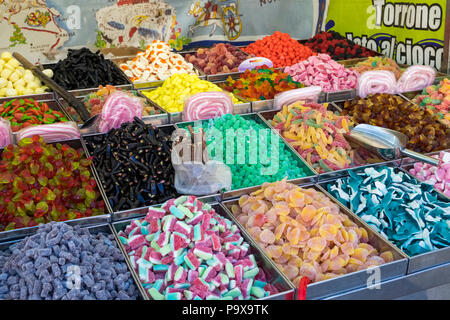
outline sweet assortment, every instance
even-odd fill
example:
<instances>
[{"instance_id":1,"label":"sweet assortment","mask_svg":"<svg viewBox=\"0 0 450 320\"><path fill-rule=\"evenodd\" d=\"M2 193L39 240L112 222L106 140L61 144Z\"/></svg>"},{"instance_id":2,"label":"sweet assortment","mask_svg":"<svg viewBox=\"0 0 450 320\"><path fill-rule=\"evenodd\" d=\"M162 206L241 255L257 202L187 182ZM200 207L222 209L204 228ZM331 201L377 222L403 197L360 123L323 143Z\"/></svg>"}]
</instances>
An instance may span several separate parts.
<instances>
[{"instance_id":1,"label":"sweet assortment","mask_svg":"<svg viewBox=\"0 0 450 320\"><path fill-rule=\"evenodd\" d=\"M290 90L305 87L302 83L293 80L289 74L272 68L259 68L252 70L247 70L236 80L230 77L229 76L225 83L221 85L223 89L236 95L244 98L250 101L264 100L273 99L276 94Z\"/></svg>"},{"instance_id":2,"label":"sweet assortment","mask_svg":"<svg viewBox=\"0 0 450 320\"><path fill-rule=\"evenodd\" d=\"M0 116L11 123L11 131L16 132L23 128L41 124L51 124L59 122L65 122L69 121L64 114L59 111L50 108L46 102L41 102L37 101L32 98L26 98L24 99L18 98L3 102L0 108Z\"/></svg>"},{"instance_id":3,"label":"sweet assortment","mask_svg":"<svg viewBox=\"0 0 450 320\"><path fill-rule=\"evenodd\" d=\"M180 54L173 52L170 46L165 42L158 40L153 40L153 42L147 46L144 52L140 51L133 59L124 63L120 64L120 67L133 83L158 81L160 80L164 80L176 73L198 74L191 63L186 61Z\"/></svg>"},{"instance_id":4,"label":"sweet assortment","mask_svg":"<svg viewBox=\"0 0 450 320\"><path fill-rule=\"evenodd\" d=\"M374 246L370 244L367 230L357 225L346 215L341 212L338 206L325 195L312 188L304 189L283 180L272 183L264 183L261 188L251 194L240 197L237 205L233 205L232 212L265 251L274 261L289 279L297 286L303 276L307 276L312 282L316 282L329 279L352 272L380 265L393 260L393 253L389 251L379 252Z\"/></svg>"},{"instance_id":5,"label":"sweet assortment","mask_svg":"<svg viewBox=\"0 0 450 320\"><path fill-rule=\"evenodd\" d=\"M287 67L283 70L290 75L294 81L301 82L308 86L320 86L324 92L331 92L352 89L356 88L358 77L358 73L350 68L346 68L342 65L331 59L330 55L324 54L318 54L317 56L313 56L296 64Z\"/></svg>"},{"instance_id":6,"label":"sweet assortment","mask_svg":"<svg viewBox=\"0 0 450 320\"><path fill-rule=\"evenodd\" d=\"M242 49L246 53L267 58L272 61L275 68L284 67L289 66L317 54L308 47L301 44L295 39L291 38L289 34L276 31L271 36L266 36L262 39L254 42Z\"/></svg>"},{"instance_id":7,"label":"sweet assortment","mask_svg":"<svg viewBox=\"0 0 450 320\"><path fill-rule=\"evenodd\" d=\"M7 97L37 94L42 94L48 90L48 87L42 84L40 80L29 70L22 67L18 60L14 58L10 52L5 51L0 54L0 97ZM51 78L53 74L52 70L46 69L42 72Z\"/></svg>"},{"instance_id":8,"label":"sweet assortment","mask_svg":"<svg viewBox=\"0 0 450 320\"><path fill-rule=\"evenodd\" d=\"M326 31L315 34L315 36L307 40L304 45L310 48L315 52L320 53L325 53L331 56L332 59L337 60L346 60L356 58L370 57L376 55L377 53L364 47L354 43L343 36L337 32L333 31Z\"/></svg>"},{"instance_id":9,"label":"sweet assortment","mask_svg":"<svg viewBox=\"0 0 450 320\"><path fill-rule=\"evenodd\" d=\"M142 116L148 116L161 113L143 97L139 97L137 91L131 90L123 90L114 86L108 85L104 86L100 85L97 91L85 96L83 99L84 104L91 116L94 116L102 113L103 106L105 105L109 98L111 94L119 91L129 96L128 100L134 101L138 101L141 105L142 112ZM78 114L74 108L68 107L67 109L72 118L79 123L81 121Z\"/></svg>"},{"instance_id":10,"label":"sweet assortment","mask_svg":"<svg viewBox=\"0 0 450 320\"><path fill-rule=\"evenodd\" d=\"M210 159L223 158L218 160L222 161L230 167L232 172L232 189L239 189L260 185L266 181L274 181L283 179L285 177L292 179L304 177L311 174L309 171L284 144L282 140L275 134L269 130L267 126L262 123L255 120L237 115L226 114L219 118L207 120L202 122L202 127L207 138L207 146ZM218 138L223 136L223 142ZM266 139L260 139L264 135ZM229 145L228 141L232 141Z\"/></svg>"},{"instance_id":11,"label":"sweet assortment","mask_svg":"<svg viewBox=\"0 0 450 320\"><path fill-rule=\"evenodd\" d=\"M105 59L103 55L98 52L93 53L87 48L83 48L79 49L69 49L67 56L64 60L61 60L50 68L54 74L53 80L62 87L67 90L72 90L92 88L96 88L102 85L124 85L129 83L126 77L121 71L111 60Z\"/></svg>"},{"instance_id":12,"label":"sweet assortment","mask_svg":"<svg viewBox=\"0 0 450 320\"><path fill-rule=\"evenodd\" d=\"M97 170L101 183L105 190L110 204L114 211L119 211L151 205L161 203L177 195L173 186L174 172L171 161L171 137L161 129L145 124L136 117L133 122L123 123L119 128L110 130L107 134L94 136L86 139L88 150L93 156L93 162Z\"/></svg>"},{"instance_id":13,"label":"sweet assortment","mask_svg":"<svg viewBox=\"0 0 450 320\"><path fill-rule=\"evenodd\" d=\"M169 45L186 40L182 37L165 42L157 40L139 44L143 48L133 59L120 64L86 48L68 50L67 57L43 72L65 89L77 91L92 119L83 125L75 109L55 96L53 100L37 101L31 96L49 90L8 51L0 54L0 300L220 300L297 299L351 292L355 285L366 288L366 269L380 268L383 281L448 263L444 250L450 246L450 79L435 83L436 71L428 66L399 66L394 60L358 45L334 31L321 32L304 42L278 31L241 48L226 42L188 52L175 53ZM432 153L439 162L437 166L400 158L388 163L346 138L357 124L368 124L399 131L408 136L407 148L422 154ZM130 18L138 33L145 17ZM206 75L211 79L227 79L216 83L200 79ZM119 7L142 1L120 1ZM255 112L262 104L268 111ZM121 28L114 20L110 27Z\"/></svg>"},{"instance_id":14,"label":"sweet assortment","mask_svg":"<svg viewBox=\"0 0 450 320\"><path fill-rule=\"evenodd\" d=\"M85 157L83 149L76 150L65 144L50 145L44 142L42 138L36 135L30 138L25 138L19 141L17 146L9 145L3 149L0 162L0 231L29 227L53 221L63 221L103 214L105 210L105 206L98 190L96 181L91 172L90 167L92 160Z\"/></svg>"},{"instance_id":15,"label":"sweet assortment","mask_svg":"<svg viewBox=\"0 0 450 320\"><path fill-rule=\"evenodd\" d=\"M382 235L391 241L408 255L412 256L450 246L450 238L449 215L450 203L438 198L433 186L421 183L409 175L394 168L384 166L376 168L367 168L362 172L349 171L350 176L336 181L327 186L329 192Z\"/></svg>"},{"instance_id":16,"label":"sweet assortment","mask_svg":"<svg viewBox=\"0 0 450 320\"><path fill-rule=\"evenodd\" d=\"M239 72L238 66L250 56L238 48L228 43L218 43L209 48L200 48L193 54L186 54L185 59L207 75L211 75L234 72Z\"/></svg>"},{"instance_id":17,"label":"sweet assortment","mask_svg":"<svg viewBox=\"0 0 450 320\"><path fill-rule=\"evenodd\" d=\"M420 162L415 163L413 167L408 171L413 175L421 181L427 184L434 186L435 189L441 192L445 195L450 198L450 152L444 152L446 151L438 153L440 154L432 156L440 161L438 166L434 166L426 163Z\"/></svg>"},{"instance_id":18,"label":"sweet assortment","mask_svg":"<svg viewBox=\"0 0 450 320\"><path fill-rule=\"evenodd\" d=\"M36 233L12 245L7 249L0 252L0 298L7 300L13 299L18 300L135 300L139 295L130 272L112 234L101 233L93 234L87 229L77 226L73 227L61 222L52 222L45 225L40 225ZM78 271L82 276L82 281L77 281L75 277L70 276Z\"/></svg>"},{"instance_id":19,"label":"sweet assortment","mask_svg":"<svg viewBox=\"0 0 450 320\"><path fill-rule=\"evenodd\" d=\"M214 83L205 80L201 80L198 76L186 74L174 74L163 83L163 85L154 90L142 91L143 94L170 113L182 112L184 108L185 99L197 93L215 91L224 91ZM233 104L238 104L242 103L237 98L232 96Z\"/></svg>"},{"instance_id":20,"label":"sweet assortment","mask_svg":"<svg viewBox=\"0 0 450 320\"><path fill-rule=\"evenodd\" d=\"M338 116L331 111L327 110L328 104L323 105L315 103L303 104L299 101L289 105L285 105L281 111L276 114L271 122L271 124L302 157L314 168L316 172L321 173L348 168L356 165L377 162L375 158L370 158L370 154L364 150L354 150L346 140L343 134L348 133L353 125L353 122L346 116Z\"/></svg>"},{"instance_id":21,"label":"sweet assortment","mask_svg":"<svg viewBox=\"0 0 450 320\"><path fill-rule=\"evenodd\" d=\"M124 230L119 232L119 237L126 250L129 259L150 299L157 300L250 300L266 297L277 292L276 288L268 282L267 276L251 252L250 246L243 238L238 227L230 220L221 216L208 204L204 204L193 196L183 196L168 201L158 208L150 207L145 218L134 220Z\"/></svg>"},{"instance_id":22,"label":"sweet assortment","mask_svg":"<svg viewBox=\"0 0 450 320\"><path fill-rule=\"evenodd\" d=\"M426 108L438 116L441 121L450 126L450 81L447 77L441 81L439 85L433 85L423 89L421 93L414 98L414 102L421 106Z\"/></svg>"},{"instance_id":23,"label":"sweet assortment","mask_svg":"<svg viewBox=\"0 0 450 320\"><path fill-rule=\"evenodd\" d=\"M382 57L378 56L376 57L370 57L365 60L359 62L355 64L352 68L360 74L370 71L385 70L394 73L396 80L400 78L403 72L403 71L393 59L386 57Z\"/></svg>"},{"instance_id":24,"label":"sweet assortment","mask_svg":"<svg viewBox=\"0 0 450 320\"><path fill-rule=\"evenodd\" d=\"M342 115L346 115L352 118L355 123L364 123L400 131L410 138L407 144L407 148L419 152L426 153L434 151L444 150L450 148L450 128L437 121L438 117L433 115L423 107L407 101L396 95L384 94L374 94L367 97L344 102Z\"/></svg>"}]
</instances>

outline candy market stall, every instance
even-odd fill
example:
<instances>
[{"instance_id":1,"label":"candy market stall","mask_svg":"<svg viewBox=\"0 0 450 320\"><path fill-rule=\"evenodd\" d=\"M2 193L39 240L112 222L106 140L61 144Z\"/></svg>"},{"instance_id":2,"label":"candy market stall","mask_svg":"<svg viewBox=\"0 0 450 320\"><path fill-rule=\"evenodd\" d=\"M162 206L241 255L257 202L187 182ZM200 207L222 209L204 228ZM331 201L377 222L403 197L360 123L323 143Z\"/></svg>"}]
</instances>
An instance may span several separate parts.
<instances>
[{"instance_id":1,"label":"candy market stall","mask_svg":"<svg viewBox=\"0 0 450 320\"><path fill-rule=\"evenodd\" d=\"M0 299L198 300L284 300L305 299L392 299L450 283L450 133L447 92L448 78L437 79L436 69L424 66L404 66L349 41L334 32L320 33L302 42L279 31L244 46L218 43L178 53L162 40L153 40L129 56L111 59L85 48L70 50L62 61L45 66L53 71L27 71L6 52L0 61L4 97L0 98L1 159L0 164ZM351 139L353 131L361 123L398 131L407 136L406 147L419 154L433 156L433 166L395 152L393 156L371 150ZM80 288L67 287L67 279L79 271ZM45 78L50 76L61 89ZM347 59L361 59L350 65Z\"/></svg>"}]
</instances>

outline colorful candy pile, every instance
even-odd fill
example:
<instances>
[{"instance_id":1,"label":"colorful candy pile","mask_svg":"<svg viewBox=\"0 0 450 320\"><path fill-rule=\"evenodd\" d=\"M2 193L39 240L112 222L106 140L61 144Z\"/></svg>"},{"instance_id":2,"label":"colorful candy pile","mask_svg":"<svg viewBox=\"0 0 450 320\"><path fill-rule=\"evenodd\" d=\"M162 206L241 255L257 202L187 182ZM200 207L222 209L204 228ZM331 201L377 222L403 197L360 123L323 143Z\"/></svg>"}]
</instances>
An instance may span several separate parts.
<instances>
[{"instance_id":1,"label":"colorful candy pile","mask_svg":"<svg viewBox=\"0 0 450 320\"><path fill-rule=\"evenodd\" d=\"M262 123L255 120L237 115L226 114L221 117L201 122L207 138L207 147L211 159L216 159L223 162L231 168L232 174L232 189L237 189L260 185L266 181L270 182L280 180L286 177L290 179L300 178L312 174L290 150L286 147L281 139L275 133L271 133L267 126ZM261 136L265 136L267 140L262 139ZM229 138L231 144L227 143Z\"/></svg>"},{"instance_id":2,"label":"colorful candy pile","mask_svg":"<svg viewBox=\"0 0 450 320\"><path fill-rule=\"evenodd\" d=\"M415 179L399 170L388 167L379 167L377 168L367 168L362 172L357 173L350 171L350 177L338 180L327 186L329 192L377 231L396 245L406 253L411 256L450 246L450 221L448 213L450 209L450 203L438 199L437 194L431 185L420 183Z\"/></svg>"},{"instance_id":3,"label":"colorful candy pile","mask_svg":"<svg viewBox=\"0 0 450 320\"><path fill-rule=\"evenodd\" d=\"M302 105L299 101L287 106L285 105L281 111L276 114L271 122L272 126L282 134L282 135L315 170L320 173L347 168L356 165L360 165L367 162L376 162L376 159L369 158L370 154L366 150L354 151L342 134L348 133L353 123L345 116L339 116L327 110L328 103L323 105L313 103Z\"/></svg>"},{"instance_id":4,"label":"colorful candy pile","mask_svg":"<svg viewBox=\"0 0 450 320\"><path fill-rule=\"evenodd\" d=\"M204 204L192 196L184 196L176 199L172 199L163 204L161 208L150 208L145 218L133 221L124 231L119 232L120 241L124 244L133 268L138 273L139 278L149 297L154 300L229 300L256 299L265 297L277 292L275 288L267 282L265 273L258 265L254 257L250 252L250 245L244 241L237 226L228 219L222 217L214 211L209 204Z\"/></svg>"},{"instance_id":5,"label":"colorful candy pile","mask_svg":"<svg viewBox=\"0 0 450 320\"><path fill-rule=\"evenodd\" d=\"M121 71L113 62L104 58L104 56L97 51L96 53L91 52L88 48L75 49L69 49L66 59L60 61L55 65L51 67L54 73L54 78L55 82L67 90L71 90L91 88L96 88L102 85L122 85L130 83Z\"/></svg>"},{"instance_id":6,"label":"colorful candy pile","mask_svg":"<svg viewBox=\"0 0 450 320\"><path fill-rule=\"evenodd\" d=\"M297 286L303 276L308 277L312 282L324 280L336 277L340 275L380 265L393 260L393 253L387 250L379 255L378 250L368 243L369 239L367 230L357 225L345 215L341 213L338 206L322 193L311 188L303 189L284 180L273 183L264 183L262 188L248 195L242 196L239 200L239 205L235 205L231 208L233 213L265 251L277 264L289 279Z\"/></svg>"},{"instance_id":7,"label":"colorful candy pile","mask_svg":"<svg viewBox=\"0 0 450 320\"><path fill-rule=\"evenodd\" d=\"M270 59L273 63L275 68L289 66L298 62L306 59L315 54L310 48L301 44L296 40L290 37L289 34L276 31L271 36L267 36L260 40L258 40L244 48L243 51L249 54L256 56L264 57Z\"/></svg>"},{"instance_id":8,"label":"colorful candy pile","mask_svg":"<svg viewBox=\"0 0 450 320\"><path fill-rule=\"evenodd\" d=\"M230 76L222 86L227 91L251 101L273 99L276 94L289 90L305 87L302 83L293 81L290 75L281 71L270 68L257 68L259 69L247 70L242 74L241 74L239 79L235 80Z\"/></svg>"},{"instance_id":9,"label":"colorful candy pile","mask_svg":"<svg viewBox=\"0 0 450 320\"><path fill-rule=\"evenodd\" d=\"M124 210L157 204L161 203L177 195L173 186L174 180L174 171L171 161L172 142L170 134L166 133L161 129L145 124L140 120L136 118L131 122L122 124L119 129L114 129L103 135L86 138L87 147L91 154L101 182L105 190L112 208L116 211Z\"/></svg>"},{"instance_id":10,"label":"colorful candy pile","mask_svg":"<svg viewBox=\"0 0 450 320\"><path fill-rule=\"evenodd\" d=\"M238 48L228 43L218 43L209 48L200 48L193 54L186 54L185 59L206 74L209 75L234 72L238 72L239 65L248 58L248 54L245 53Z\"/></svg>"},{"instance_id":11,"label":"colorful candy pile","mask_svg":"<svg viewBox=\"0 0 450 320\"><path fill-rule=\"evenodd\" d=\"M434 113L438 115L439 119L449 126L450 126L450 80L446 78L441 81L439 85L430 86L424 89L421 94L415 97L414 102L419 104L420 106L425 107L430 110Z\"/></svg>"},{"instance_id":12,"label":"colorful candy pile","mask_svg":"<svg viewBox=\"0 0 450 320\"><path fill-rule=\"evenodd\" d=\"M124 91L120 88L109 85L104 86L99 86L98 91L92 93L84 97L84 104L86 108L91 115L94 116L101 113L104 105L111 94L115 92L120 91L134 98L134 97L138 98L141 102L143 107L142 112L143 116L153 115L161 112L143 98L139 97L136 91ZM74 108L68 107L67 109L72 118L79 123L81 121L78 114Z\"/></svg>"},{"instance_id":13,"label":"colorful candy pile","mask_svg":"<svg viewBox=\"0 0 450 320\"><path fill-rule=\"evenodd\" d=\"M44 102L38 102L31 98L29 99L14 99L4 102L0 107L0 116L10 122L12 131L16 132L23 128L26 128L30 126L41 124L50 124L58 122L65 122L69 120L60 112L52 109Z\"/></svg>"},{"instance_id":14,"label":"colorful candy pile","mask_svg":"<svg viewBox=\"0 0 450 320\"><path fill-rule=\"evenodd\" d=\"M290 74L295 81L301 82L309 86L318 86L322 87L322 90L326 92L331 92L356 88L358 76L357 72L349 68L346 68L341 64L331 59L330 55L324 54L318 54L296 64L285 68L284 72Z\"/></svg>"},{"instance_id":15,"label":"colorful candy pile","mask_svg":"<svg viewBox=\"0 0 450 320\"><path fill-rule=\"evenodd\" d=\"M103 233L91 234L88 229L82 229L78 226L72 227L64 223L53 222L48 224L39 226L37 233L14 244L0 254L0 295L0 299L31 300L133 300L138 297L138 292L123 256L118 248L113 235ZM82 281L78 281L71 275L77 272L77 267Z\"/></svg>"},{"instance_id":16,"label":"colorful candy pile","mask_svg":"<svg viewBox=\"0 0 450 320\"><path fill-rule=\"evenodd\" d=\"M421 181L427 184L433 185L435 189L441 192L450 198L450 152L442 152L438 155L434 155L433 157L440 160L438 167L426 163L420 162L415 163L413 168L408 171Z\"/></svg>"},{"instance_id":17,"label":"colorful candy pile","mask_svg":"<svg viewBox=\"0 0 450 320\"><path fill-rule=\"evenodd\" d=\"M428 110L413 103L406 101L399 96L386 94L369 95L365 100L361 98L344 102L342 115L347 115L353 118L356 123L364 123L383 127L399 131L407 135L409 139L407 147L417 152L425 153L442 150L450 148L450 128L437 121L437 116L432 115Z\"/></svg>"},{"instance_id":18,"label":"colorful candy pile","mask_svg":"<svg viewBox=\"0 0 450 320\"><path fill-rule=\"evenodd\" d=\"M185 99L193 95L201 92L216 91L222 91L222 89L216 85L206 80L201 80L197 75L181 74L175 74L163 82L163 85L152 91L142 91L143 94L156 103L164 109L171 113L183 112ZM233 96L233 103L236 104L242 103Z\"/></svg>"},{"instance_id":19,"label":"colorful candy pile","mask_svg":"<svg viewBox=\"0 0 450 320\"><path fill-rule=\"evenodd\" d=\"M384 70L393 72L397 80L401 77L403 71L393 59L386 57L369 57L368 59L357 63L357 64L351 68L355 70L360 74L363 74L364 72L378 70Z\"/></svg>"},{"instance_id":20,"label":"colorful candy pile","mask_svg":"<svg viewBox=\"0 0 450 320\"><path fill-rule=\"evenodd\" d=\"M83 149L76 150L64 144L48 145L38 136L19 140L18 146L9 145L3 150L0 163L0 231L32 226L53 221L61 221L102 214L104 213L104 204L98 191L96 181L92 175L89 167L92 161L85 158Z\"/></svg>"},{"instance_id":21,"label":"colorful candy pile","mask_svg":"<svg viewBox=\"0 0 450 320\"><path fill-rule=\"evenodd\" d=\"M329 31L327 32L321 32L317 34L312 38L306 41L303 45L307 46L316 52L329 54L333 59L338 60L344 60L348 59L357 58L368 57L376 55L377 53L359 45L345 38L345 37L334 31Z\"/></svg>"},{"instance_id":22,"label":"colorful candy pile","mask_svg":"<svg viewBox=\"0 0 450 320\"><path fill-rule=\"evenodd\" d=\"M154 40L151 44L147 45L145 52L139 52L135 58L120 65L120 67L133 83L140 82L144 82L164 80L176 73L182 73L197 74L192 64L187 62L180 54L174 53L168 44L159 40Z\"/></svg>"},{"instance_id":23,"label":"colorful candy pile","mask_svg":"<svg viewBox=\"0 0 450 320\"><path fill-rule=\"evenodd\" d=\"M22 95L41 94L48 90L48 87L44 86L38 78L34 76L31 71L22 67L17 59L16 59L8 52L2 52L0 62L0 97L5 97ZM42 72L51 78L53 74L52 70L47 69Z\"/></svg>"}]
</instances>

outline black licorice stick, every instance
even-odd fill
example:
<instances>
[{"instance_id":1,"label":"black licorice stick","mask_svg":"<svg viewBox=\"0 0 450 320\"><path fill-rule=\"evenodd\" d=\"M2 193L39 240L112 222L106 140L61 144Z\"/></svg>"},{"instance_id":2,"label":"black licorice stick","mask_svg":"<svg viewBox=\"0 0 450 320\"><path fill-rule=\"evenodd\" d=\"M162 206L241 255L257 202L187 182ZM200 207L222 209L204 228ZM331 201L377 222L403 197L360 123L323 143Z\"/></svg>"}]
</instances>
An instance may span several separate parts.
<instances>
[{"instance_id":1,"label":"black licorice stick","mask_svg":"<svg viewBox=\"0 0 450 320\"><path fill-rule=\"evenodd\" d=\"M36 67L30 62L20 54L14 51L13 55L25 68L30 70L43 82L54 91L57 93L65 100L76 110L80 117L85 123L90 117L89 113L82 102L77 99L54 81L45 75L40 69ZM68 113L66 109L66 113Z\"/></svg>"}]
</instances>

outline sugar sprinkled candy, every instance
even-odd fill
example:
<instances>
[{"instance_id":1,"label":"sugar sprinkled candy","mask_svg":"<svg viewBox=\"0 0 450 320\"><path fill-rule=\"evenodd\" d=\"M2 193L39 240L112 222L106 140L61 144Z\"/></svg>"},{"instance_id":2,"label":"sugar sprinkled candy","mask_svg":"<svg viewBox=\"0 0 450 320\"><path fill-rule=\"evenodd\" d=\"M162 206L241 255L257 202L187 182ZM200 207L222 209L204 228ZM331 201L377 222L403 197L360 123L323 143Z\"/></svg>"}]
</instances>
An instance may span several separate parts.
<instances>
[{"instance_id":1,"label":"sugar sprinkled candy","mask_svg":"<svg viewBox=\"0 0 450 320\"><path fill-rule=\"evenodd\" d=\"M264 270L257 265L254 257L249 251L249 244L245 242L238 228L229 220L219 215L208 204L204 204L193 196L184 196L179 198L170 200L163 204L160 209L150 208L145 218L132 221L119 235L130 259L135 262L134 267L149 297L154 300L178 300L239 299L257 299L277 292L275 288L269 284L262 285L266 278ZM195 221L183 214L184 210L192 213L194 217L201 216ZM161 246L161 237L170 239L168 244ZM152 228L148 221L156 221L156 227ZM160 227L166 223L171 223L168 228ZM144 231L148 235L133 235ZM184 229L187 233L181 233L176 230ZM165 250L165 246L170 246L172 250ZM193 229L194 233L188 232Z\"/></svg>"},{"instance_id":2,"label":"sugar sprinkled candy","mask_svg":"<svg viewBox=\"0 0 450 320\"><path fill-rule=\"evenodd\" d=\"M280 268L291 281L297 286L304 275L314 282L332 278L344 274L382 264L391 261L391 253L387 251L382 253L386 260L380 257L376 248L369 244L367 230L358 226L345 215L341 213L338 206L322 193L312 189L303 189L283 180L272 183L264 183L260 189L248 195L241 196L237 205L233 205L231 209L233 213L252 235L258 243Z\"/></svg>"},{"instance_id":3,"label":"sugar sprinkled candy","mask_svg":"<svg viewBox=\"0 0 450 320\"><path fill-rule=\"evenodd\" d=\"M345 139L343 134L348 133L354 123L346 116L339 116L328 110L327 111L328 104L307 103L303 105L300 101L289 105L285 105L280 112L276 114L271 122L272 126L282 134L282 135L315 170L320 173L347 168L368 162L372 163L381 160L372 156L365 150L361 148L353 148Z\"/></svg>"}]
</instances>

